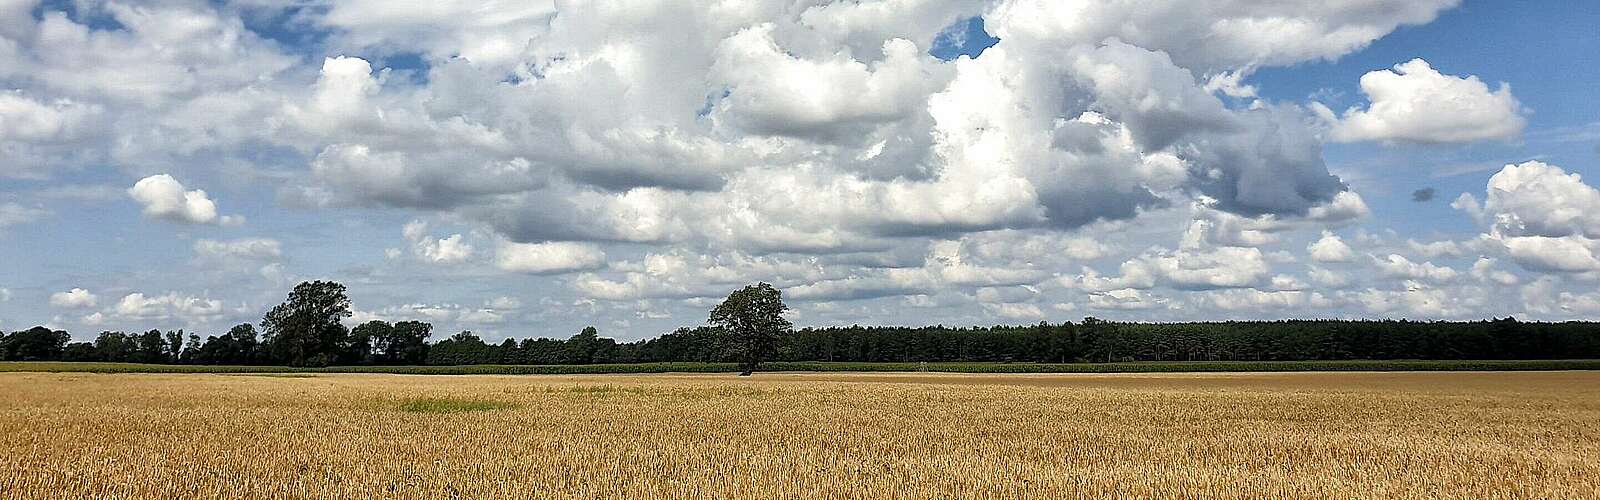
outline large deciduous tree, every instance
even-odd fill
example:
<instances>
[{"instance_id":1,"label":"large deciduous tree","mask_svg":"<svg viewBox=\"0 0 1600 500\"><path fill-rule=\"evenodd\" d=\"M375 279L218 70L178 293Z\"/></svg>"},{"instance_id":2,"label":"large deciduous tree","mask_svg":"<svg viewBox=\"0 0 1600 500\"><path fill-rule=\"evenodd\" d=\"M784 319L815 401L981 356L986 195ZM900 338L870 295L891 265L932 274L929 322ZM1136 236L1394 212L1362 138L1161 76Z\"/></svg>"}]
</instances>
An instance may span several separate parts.
<instances>
[{"instance_id":1,"label":"large deciduous tree","mask_svg":"<svg viewBox=\"0 0 1600 500\"><path fill-rule=\"evenodd\" d=\"M295 366L325 366L334 362L344 347L348 332L341 322L342 318L351 316L351 305L344 285L330 281L301 282L293 289L285 302L275 307L263 317L262 324L265 342L276 361Z\"/></svg>"},{"instance_id":2,"label":"large deciduous tree","mask_svg":"<svg viewBox=\"0 0 1600 500\"><path fill-rule=\"evenodd\" d=\"M8 336L0 332L0 359L17 360L49 360L60 359L66 346L70 339L70 335L66 331L52 330L41 326L37 326L26 330L15 332Z\"/></svg>"},{"instance_id":3,"label":"large deciduous tree","mask_svg":"<svg viewBox=\"0 0 1600 500\"><path fill-rule=\"evenodd\" d=\"M431 336L432 324L418 321L399 321L392 326L389 339L383 343L383 354L389 363L416 365L424 364L428 356L429 345L426 340Z\"/></svg>"},{"instance_id":4,"label":"large deciduous tree","mask_svg":"<svg viewBox=\"0 0 1600 500\"><path fill-rule=\"evenodd\" d=\"M347 353L347 359L356 364L369 364L381 358L384 347L392 335L393 326L389 323L381 320L370 320L351 329L349 339Z\"/></svg>"},{"instance_id":5,"label":"large deciduous tree","mask_svg":"<svg viewBox=\"0 0 1600 500\"><path fill-rule=\"evenodd\" d=\"M592 326L587 326L577 334L571 337L566 341L567 355L567 363L576 364L589 364L595 362L595 358L602 345L597 329Z\"/></svg>"},{"instance_id":6,"label":"large deciduous tree","mask_svg":"<svg viewBox=\"0 0 1600 500\"><path fill-rule=\"evenodd\" d=\"M242 323L231 328L225 336L228 348L228 363L243 364L252 364L258 361L258 335L253 325L246 323Z\"/></svg>"},{"instance_id":7,"label":"large deciduous tree","mask_svg":"<svg viewBox=\"0 0 1600 500\"><path fill-rule=\"evenodd\" d=\"M724 336L724 347L732 357L739 360L743 374L747 375L756 370L760 363L775 355L780 337L789 331L793 324L781 315L789 309L782 303L781 292L768 283L762 282L733 292L724 301L711 311L709 324L723 328Z\"/></svg>"}]
</instances>

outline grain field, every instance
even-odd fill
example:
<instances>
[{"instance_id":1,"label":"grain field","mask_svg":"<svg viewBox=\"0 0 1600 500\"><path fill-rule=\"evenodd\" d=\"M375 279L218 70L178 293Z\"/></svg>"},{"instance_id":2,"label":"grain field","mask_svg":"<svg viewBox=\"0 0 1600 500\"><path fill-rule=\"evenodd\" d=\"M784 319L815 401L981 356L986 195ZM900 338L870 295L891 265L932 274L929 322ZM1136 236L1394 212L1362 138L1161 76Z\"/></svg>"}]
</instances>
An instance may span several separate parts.
<instances>
[{"instance_id":1,"label":"grain field","mask_svg":"<svg viewBox=\"0 0 1600 500\"><path fill-rule=\"evenodd\" d=\"M1318 373L1065 375L835 374L507 376L0 373L0 497L11 498L481 498L1474 498L1600 498L1600 372Z\"/></svg>"}]
</instances>

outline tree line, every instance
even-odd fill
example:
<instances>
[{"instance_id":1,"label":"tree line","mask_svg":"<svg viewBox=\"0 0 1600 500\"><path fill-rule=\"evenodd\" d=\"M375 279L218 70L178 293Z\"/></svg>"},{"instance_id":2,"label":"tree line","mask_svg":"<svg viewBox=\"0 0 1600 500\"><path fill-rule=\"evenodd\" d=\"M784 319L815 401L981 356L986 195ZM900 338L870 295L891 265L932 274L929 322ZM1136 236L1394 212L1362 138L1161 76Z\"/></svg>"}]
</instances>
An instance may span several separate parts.
<instances>
[{"instance_id":1,"label":"tree line","mask_svg":"<svg viewBox=\"0 0 1600 500\"><path fill-rule=\"evenodd\" d=\"M332 281L303 282L262 318L260 331L252 324L239 324L225 333L204 338L182 330L135 333L104 331L92 342L71 342L68 332L40 327L0 335L0 358L7 360L91 361L240 365L263 364L298 366L359 365L570 364L658 362L736 362L752 371L763 361L914 362L921 361L1032 362L1235 361L1386 359L1555 359L1600 358L1600 322L1522 322L1512 318L1464 322L1426 322L1399 320L1301 320L1165 323L1109 322L1090 317L1078 322L986 327L906 327L860 326L793 329L784 318L780 292L764 283L737 290L711 312L707 325L684 328L650 339L622 343L602 336L591 326L568 338L508 338L493 344L467 330L430 343L434 328L426 322L372 320L347 329L342 322L352 314L344 285Z\"/></svg>"}]
</instances>

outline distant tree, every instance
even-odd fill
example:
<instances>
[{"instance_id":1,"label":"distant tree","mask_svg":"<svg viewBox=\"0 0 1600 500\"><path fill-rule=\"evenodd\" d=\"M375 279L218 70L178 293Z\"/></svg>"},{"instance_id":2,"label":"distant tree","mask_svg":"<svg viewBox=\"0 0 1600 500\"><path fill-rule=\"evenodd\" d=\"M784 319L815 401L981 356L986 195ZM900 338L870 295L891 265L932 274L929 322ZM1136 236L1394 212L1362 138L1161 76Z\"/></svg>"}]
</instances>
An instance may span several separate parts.
<instances>
[{"instance_id":1,"label":"distant tree","mask_svg":"<svg viewBox=\"0 0 1600 500\"><path fill-rule=\"evenodd\" d=\"M772 357L776 352L780 337L789 333L792 324L781 315L789 309L782 303L781 292L768 283L763 282L747 286L730 294L725 300L711 311L708 323L722 328L726 336L724 347L740 363L743 375L747 375L759 368L760 363Z\"/></svg>"},{"instance_id":2,"label":"distant tree","mask_svg":"<svg viewBox=\"0 0 1600 500\"><path fill-rule=\"evenodd\" d=\"M252 364L258 361L258 348L259 342L257 332L253 325L246 323L242 323L231 328L225 337L228 341L228 349L225 354L227 358L226 363L237 364Z\"/></svg>"},{"instance_id":3,"label":"distant tree","mask_svg":"<svg viewBox=\"0 0 1600 500\"><path fill-rule=\"evenodd\" d=\"M54 330L41 326L37 326L27 330L19 331L3 336L4 341L0 341L0 357L9 360L36 361L61 359L65 348L71 336L65 331Z\"/></svg>"},{"instance_id":4,"label":"distant tree","mask_svg":"<svg viewBox=\"0 0 1600 500\"><path fill-rule=\"evenodd\" d=\"M165 350L164 354L165 362L172 363L177 363L181 361L184 337L184 330L179 330L166 332L165 337Z\"/></svg>"},{"instance_id":5,"label":"distant tree","mask_svg":"<svg viewBox=\"0 0 1600 500\"><path fill-rule=\"evenodd\" d=\"M462 331L434 345L427 352L426 363L434 365L463 365L488 363L492 347L483 342L481 338L470 331Z\"/></svg>"},{"instance_id":6,"label":"distant tree","mask_svg":"<svg viewBox=\"0 0 1600 500\"><path fill-rule=\"evenodd\" d=\"M589 364L594 362L595 355L599 349L601 344L597 329L592 326L588 326L567 340L565 344L567 352L567 362L573 364Z\"/></svg>"},{"instance_id":7,"label":"distant tree","mask_svg":"<svg viewBox=\"0 0 1600 500\"><path fill-rule=\"evenodd\" d=\"M348 345L347 356L353 364L369 364L379 361L383 348L390 338L393 327L387 322L379 320L370 320L351 329Z\"/></svg>"},{"instance_id":8,"label":"distant tree","mask_svg":"<svg viewBox=\"0 0 1600 500\"><path fill-rule=\"evenodd\" d=\"M143 363L165 363L167 344L161 331L152 329L139 336L137 343L137 361Z\"/></svg>"},{"instance_id":9,"label":"distant tree","mask_svg":"<svg viewBox=\"0 0 1600 500\"><path fill-rule=\"evenodd\" d=\"M520 347L524 363L535 364L558 364L565 363L566 355L564 341L546 338L529 338L522 341Z\"/></svg>"},{"instance_id":10,"label":"distant tree","mask_svg":"<svg viewBox=\"0 0 1600 500\"><path fill-rule=\"evenodd\" d=\"M73 342L67 344L64 349L61 359L65 361L75 361L79 362L90 361L99 361L98 354L93 344L88 342Z\"/></svg>"},{"instance_id":11,"label":"distant tree","mask_svg":"<svg viewBox=\"0 0 1600 500\"><path fill-rule=\"evenodd\" d=\"M97 359L110 362L127 362L135 360L137 348L136 337L117 331L104 331L93 341Z\"/></svg>"},{"instance_id":12,"label":"distant tree","mask_svg":"<svg viewBox=\"0 0 1600 500\"><path fill-rule=\"evenodd\" d=\"M503 364L513 364L522 363L518 344L515 339L507 337L496 349L496 354L494 363Z\"/></svg>"},{"instance_id":13,"label":"distant tree","mask_svg":"<svg viewBox=\"0 0 1600 500\"><path fill-rule=\"evenodd\" d=\"M197 359L201 352L202 344L200 337L196 334L189 334L186 344L183 347L181 354L181 362L186 363L198 363Z\"/></svg>"},{"instance_id":14,"label":"distant tree","mask_svg":"<svg viewBox=\"0 0 1600 500\"><path fill-rule=\"evenodd\" d=\"M1078 351L1091 361L1097 361L1101 360L1110 361L1112 355L1107 337L1111 326L1106 322L1094 317L1085 317L1079 330L1080 347Z\"/></svg>"},{"instance_id":15,"label":"distant tree","mask_svg":"<svg viewBox=\"0 0 1600 500\"><path fill-rule=\"evenodd\" d=\"M352 315L345 285L330 281L302 282L293 289L285 302L275 307L263 317L262 324L265 340L275 361L294 366L325 366L333 363L344 346L348 332L341 323L341 319Z\"/></svg>"},{"instance_id":16,"label":"distant tree","mask_svg":"<svg viewBox=\"0 0 1600 500\"><path fill-rule=\"evenodd\" d=\"M416 365L424 364L427 360L429 347L427 340L431 335L432 325L428 323L417 321L402 321L394 324L391 330L389 339L384 345L383 355L392 363Z\"/></svg>"}]
</instances>

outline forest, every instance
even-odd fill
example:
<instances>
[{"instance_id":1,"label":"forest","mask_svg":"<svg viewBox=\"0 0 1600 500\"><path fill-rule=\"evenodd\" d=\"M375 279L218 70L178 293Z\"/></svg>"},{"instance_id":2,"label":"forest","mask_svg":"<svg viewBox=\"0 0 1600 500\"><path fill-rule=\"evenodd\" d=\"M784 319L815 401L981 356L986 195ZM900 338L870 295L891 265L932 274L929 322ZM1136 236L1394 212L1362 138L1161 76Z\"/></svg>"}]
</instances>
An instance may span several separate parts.
<instances>
[{"instance_id":1,"label":"forest","mask_svg":"<svg viewBox=\"0 0 1600 500\"><path fill-rule=\"evenodd\" d=\"M901 362L1052 362L1386 360L1600 359L1600 322L1524 322L1511 318L1463 322L1387 320L1304 320L1165 323L1111 322L1089 317L1079 321L1016 326L952 327L851 326L815 328L773 328L764 361ZM288 366L525 364L548 365L660 362L739 362L740 349L729 347L738 341L724 327L712 324L684 328L652 338L626 342L604 337L592 326L564 339L539 336L490 342L467 330L433 341L433 325L416 321L369 321L348 329L341 321L351 314L343 284L318 281L298 285L287 301L264 315L260 330L248 322L207 338L184 330L135 332L103 331L91 342L73 342L69 332L40 327L0 334L0 358L10 361L85 361L217 365L284 365Z\"/></svg>"},{"instance_id":2,"label":"forest","mask_svg":"<svg viewBox=\"0 0 1600 500\"><path fill-rule=\"evenodd\" d=\"M1600 322L1537 323L1510 318L1469 322L1327 320L1243 321L1192 323L1142 323L1101 321L1091 317L1081 321L1017 326L967 327L914 327L858 326L796 329L779 335L773 361L927 362L1068 362L1374 360L1600 359ZM713 327L684 328L653 338L624 343L602 336L592 327L566 339L539 337L488 342L467 330L430 343L431 325L424 323L370 321L334 338L323 352L300 358L285 343L261 338L251 324L240 324L225 334L204 338L181 331L103 332L92 342L71 342L68 332L40 327L0 335L0 356L11 361L97 361L183 364L326 366L336 365L598 364L602 363L735 361L725 348L721 329Z\"/></svg>"}]
</instances>

